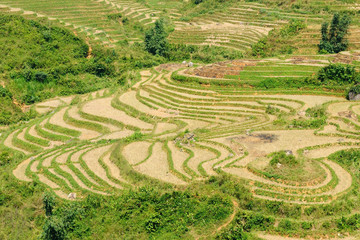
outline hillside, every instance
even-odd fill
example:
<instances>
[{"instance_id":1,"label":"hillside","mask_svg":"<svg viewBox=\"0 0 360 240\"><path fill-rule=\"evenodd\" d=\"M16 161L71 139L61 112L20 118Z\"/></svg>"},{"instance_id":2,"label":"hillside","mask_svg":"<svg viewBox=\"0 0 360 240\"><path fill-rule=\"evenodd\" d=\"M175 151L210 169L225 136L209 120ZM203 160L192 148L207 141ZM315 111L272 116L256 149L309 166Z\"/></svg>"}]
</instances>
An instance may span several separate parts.
<instances>
[{"instance_id":1,"label":"hillside","mask_svg":"<svg viewBox=\"0 0 360 240\"><path fill-rule=\"evenodd\" d=\"M360 1L351 0L291 1L246 0L194 0L188 1L136 0L56 0L50 1L0 0L0 178L0 239L253 239L257 240L288 239L358 239L360 235L359 221L360 105L358 101L349 101L351 94L360 94L360 21ZM334 38L343 51L330 53ZM326 41L327 50L319 50L320 40ZM324 22L329 22L329 31L324 31ZM343 26L336 27L336 15Z\"/></svg>"}]
</instances>

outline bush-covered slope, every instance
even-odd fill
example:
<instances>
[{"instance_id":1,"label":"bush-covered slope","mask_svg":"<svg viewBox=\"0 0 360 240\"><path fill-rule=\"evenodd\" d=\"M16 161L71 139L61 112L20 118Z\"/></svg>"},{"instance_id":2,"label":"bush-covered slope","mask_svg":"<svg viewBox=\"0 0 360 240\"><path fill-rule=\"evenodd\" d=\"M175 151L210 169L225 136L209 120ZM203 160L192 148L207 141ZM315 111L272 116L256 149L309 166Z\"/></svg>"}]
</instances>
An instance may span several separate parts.
<instances>
[{"instance_id":1,"label":"bush-covered slope","mask_svg":"<svg viewBox=\"0 0 360 240\"><path fill-rule=\"evenodd\" d=\"M115 53L96 47L92 51L90 56L89 47L84 40L80 39L68 30L52 26L46 26L32 20L27 20L19 16L4 15L0 15L0 70L2 85L1 103L0 124L8 124L16 121L23 116L19 108L15 103L16 101L19 105L26 104L30 104L58 95L65 95L77 93L83 93L106 87L112 84L112 79L116 74L115 68L112 63L116 56Z\"/></svg>"}]
</instances>

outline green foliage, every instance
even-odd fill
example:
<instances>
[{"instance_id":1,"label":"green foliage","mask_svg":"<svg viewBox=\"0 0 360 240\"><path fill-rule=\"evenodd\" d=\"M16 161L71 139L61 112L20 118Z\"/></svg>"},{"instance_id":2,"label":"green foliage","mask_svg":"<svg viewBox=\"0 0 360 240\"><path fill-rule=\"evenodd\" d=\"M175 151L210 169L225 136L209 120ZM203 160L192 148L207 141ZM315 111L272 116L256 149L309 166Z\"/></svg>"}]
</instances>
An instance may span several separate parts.
<instances>
[{"instance_id":1,"label":"green foliage","mask_svg":"<svg viewBox=\"0 0 360 240\"><path fill-rule=\"evenodd\" d=\"M300 31L307 27L304 21L298 20L291 20L289 23L280 29L270 31L268 36L263 38L259 40L256 44L252 45L251 52L252 56L260 57L265 58L263 57L271 56L275 55L277 51L282 54L287 54L292 53L292 45L287 46L282 43L289 38L298 35ZM278 49L277 45L281 45L281 49Z\"/></svg>"},{"instance_id":2,"label":"green foliage","mask_svg":"<svg viewBox=\"0 0 360 240\"><path fill-rule=\"evenodd\" d=\"M360 151L356 149L352 149L350 150L342 150L332 154L329 157L329 159L336 161L346 166L350 166L354 165L356 166L360 166Z\"/></svg>"},{"instance_id":3,"label":"green foliage","mask_svg":"<svg viewBox=\"0 0 360 240\"><path fill-rule=\"evenodd\" d=\"M8 165L10 162L12 158L9 152L5 151L2 151L0 154L0 167L6 165Z\"/></svg>"},{"instance_id":4,"label":"green foliage","mask_svg":"<svg viewBox=\"0 0 360 240\"><path fill-rule=\"evenodd\" d=\"M321 30L321 40L319 45L318 45L320 53L337 53L346 50L348 46L348 42L345 38L346 34L347 36L349 26L351 22L351 17L347 14L340 15L339 13L335 13L332 20L331 25L329 30L329 23L325 21L322 25Z\"/></svg>"},{"instance_id":5,"label":"green foliage","mask_svg":"<svg viewBox=\"0 0 360 240\"><path fill-rule=\"evenodd\" d=\"M349 217L342 217L336 221L337 226L339 230L356 230L360 229L360 214L355 214Z\"/></svg>"},{"instance_id":6,"label":"green foliage","mask_svg":"<svg viewBox=\"0 0 360 240\"><path fill-rule=\"evenodd\" d=\"M358 72L356 72L355 67L349 65L337 64L331 64L327 66L320 69L317 75L318 80L323 84L328 84L330 83L339 85L346 84L351 84L358 83L360 80L360 76Z\"/></svg>"},{"instance_id":7,"label":"green foliage","mask_svg":"<svg viewBox=\"0 0 360 240\"><path fill-rule=\"evenodd\" d=\"M189 238L189 231L195 228L200 229L207 227L213 226L228 217L232 210L231 202L222 196L216 194L208 196L176 191L162 193L151 189L141 188L135 191L124 191L121 195L115 196L110 196L90 195L80 202L69 202L58 206L51 217L46 220L44 227L48 232L55 233L62 236L67 236L71 239L83 239L94 235L101 236L111 236L115 239L133 238L146 239L185 239Z\"/></svg>"},{"instance_id":8,"label":"green foliage","mask_svg":"<svg viewBox=\"0 0 360 240\"><path fill-rule=\"evenodd\" d=\"M11 93L8 89L1 86L0 87L0 99L1 97L3 98L7 97L8 98L12 98L12 94Z\"/></svg>"},{"instance_id":9,"label":"green foliage","mask_svg":"<svg viewBox=\"0 0 360 240\"><path fill-rule=\"evenodd\" d=\"M193 3L197 5L198 4L202 3L204 0L192 0Z\"/></svg>"},{"instance_id":10,"label":"green foliage","mask_svg":"<svg viewBox=\"0 0 360 240\"><path fill-rule=\"evenodd\" d=\"M292 127L295 128L304 128L313 129L317 129L326 124L326 118L322 117L324 118L320 118L302 119L293 119L291 123Z\"/></svg>"},{"instance_id":11,"label":"green foliage","mask_svg":"<svg viewBox=\"0 0 360 240\"><path fill-rule=\"evenodd\" d=\"M278 226L278 230L283 233L289 233L296 232L296 229L297 231L299 227L298 224L287 219L284 219L280 221Z\"/></svg>"},{"instance_id":12,"label":"green foliage","mask_svg":"<svg viewBox=\"0 0 360 240\"><path fill-rule=\"evenodd\" d=\"M272 157L271 161L270 159L270 164L271 166L275 166L279 163L286 166L291 166L289 167L295 166L299 164L299 162L295 157L294 155L290 154L286 154L286 152L284 151L279 151L281 152L276 152L269 155L269 157Z\"/></svg>"},{"instance_id":13,"label":"green foliage","mask_svg":"<svg viewBox=\"0 0 360 240\"><path fill-rule=\"evenodd\" d=\"M292 20L294 19L290 20L289 24L285 25L284 27L280 29L279 34L280 36L285 38L288 37L295 36L300 33L299 32L307 27L307 26L303 20Z\"/></svg>"},{"instance_id":14,"label":"green foliage","mask_svg":"<svg viewBox=\"0 0 360 240\"><path fill-rule=\"evenodd\" d=\"M271 227L274 223L275 219L270 217L266 217L260 214L254 213L247 213L240 211L236 216L229 228L218 235L216 239L234 240L241 239L239 240L253 239L253 237L247 233L256 230L263 231Z\"/></svg>"},{"instance_id":15,"label":"green foliage","mask_svg":"<svg viewBox=\"0 0 360 240\"><path fill-rule=\"evenodd\" d=\"M54 195L50 192L48 192L48 191L44 193L43 197L43 201L44 209L47 217L52 216L53 212L53 209L55 205L55 199Z\"/></svg>"},{"instance_id":16,"label":"green foliage","mask_svg":"<svg viewBox=\"0 0 360 240\"><path fill-rule=\"evenodd\" d=\"M267 56L269 47L267 43L268 43L268 39L266 38L261 38L256 44L252 45L252 54L253 56L262 57L262 58Z\"/></svg>"},{"instance_id":17,"label":"green foliage","mask_svg":"<svg viewBox=\"0 0 360 240\"><path fill-rule=\"evenodd\" d=\"M169 44L169 53L167 57L168 61L177 61L190 60L202 62L207 63L218 61L229 60L239 59L244 57L242 52L233 49L223 48L225 47L211 46L206 45L202 46L191 45L179 44Z\"/></svg>"},{"instance_id":18,"label":"green foliage","mask_svg":"<svg viewBox=\"0 0 360 240\"><path fill-rule=\"evenodd\" d=\"M145 34L145 39L144 41L145 45L145 49L150 53L154 55L167 56L168 54L169 48L169 44L167 40L167 32L166 32L163 19L159 19L155 21L155 26L147 31Z\"/></svg>"},{"instance_id":19,"label":"green foliage","mask_svg":"<svg viewBox=\"0 0 360 240\"><path fill-rule=\"evenodd\" d=\"M266 108L265 112L268 114L275 115L279 113L280 111L279 109L270 105L269 104Z\"/></svg>"},{"instance_id":20,"label":"green foliage","mask_svg":"<svg viewBox=\"0 0 360 240\"><path fill-rule=\"evenodd\" d=\"M128 136L125 140L125 142L131 142L141 140L144 135L139 131L135 131L132 135Z\"/></svg>"},{"instance_id":21,"label":"green foliage","mask_svg":"<svg viewBox=\"0 0 360 240\"><path fill-rule=\"evenodd\" d=\"M216 239L223 240L245 240L249 239L248 235L245 233L242 227L242 225L232 224L229 229L228 229L217 236Z\"/></svg>"},{"instance_id":22,"label":"green foliage","mask_svg":"<svg viewBox=\"0 0 360 240\"><path fill-rule=\"evenodd\" d=\"M325 107L320 105L317 105L311 108L306 109L306 114L308 117L317 118L321 118L326 116L326 109Z\"/></svg>"},{"instance_id":23,"label":"green foliage","mask_svg":"<svg viewBox=\"0 0 360 240\"><path fill-rule=\"evenodd\" d=\"M43 228L43 232L41 236L40 235L40 239L45 240L63 240L67 239L67 237L63 221L59 218L55 216L50 216L52 217L47 218L45 224Z\"/></svg>"}]
</instances>

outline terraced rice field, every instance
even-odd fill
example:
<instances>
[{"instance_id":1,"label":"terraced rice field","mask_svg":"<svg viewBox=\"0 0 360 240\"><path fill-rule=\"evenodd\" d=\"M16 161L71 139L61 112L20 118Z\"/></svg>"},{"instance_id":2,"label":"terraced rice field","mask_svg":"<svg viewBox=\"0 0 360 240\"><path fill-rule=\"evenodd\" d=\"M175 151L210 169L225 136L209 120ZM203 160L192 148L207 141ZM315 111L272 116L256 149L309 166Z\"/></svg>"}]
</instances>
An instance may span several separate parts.
<instances>
[{"instance_id":1,"label":"terraced rice field","mask_svg":"<svg viewBox=\"0 0 360 240\"><path fill-rule=\"evenodd\" d=\"M145 28L163 16L169 17L173 23L175 31L170 34L169 38L170 42L180 44L202 45L219 46L244 51L248 49L260 39L266 36L273 28L279 28L293 19L301 19L308 23L308 28L301 32L300 36L295 38L290 44L296 47L299 54L315 54L320 38L320 31L321 23L329 19L331 15L324 15L295 12L272 8L262 4L241 2L235 7L208 13L186 20L186 16L181 15L179 11L179 3L175 2L165 6L157 3L144 4L140 2L128 0L82 0L75 2L71 0L40 1L32 2L24 0L0 0L0 10L22 15L27 18L46 18L51 21L60 23L74 31L87 37L91 40L113 48L124 42L130 43L141 42L144 35L135 29L124 26L122 20L127 19ZM358 21L354 20L348 37L351 49L359 49L359 40ZM331 3L326 2L327 5L335 9L345 9L349 7L345 4Z\"/></svg>"},{"instance_id":2,"label":"terraced rice field","mask_svg":"<svg viewBox=\"0 0 360 240\"><path fill-rule=\"evenodd\" d=\"M339 165L327 159L328 155L339 150L360 147L359 123L360 105L346 101L341 97L324 96L298 95L294 92L288 95L266 91L262 93L211 86L204 86L173 80L171 74L184 66L178 65L169 72L160 68L142 71L140 81L127 91L112 92L105 90L81 96L81 103L71 104L72 97L52 99L36 105L36 110L44 114L40 119L34 120L6 135L2 142L7 148L24 153L27 157L12 173L19 179L25 181L38 181L48 186L61 197L66 198L70 192L76 192L80 198L91 192L99 194L110 194L129 188L153 182L175 185L185 185L191 182L205 179L222 171L247 180L254 196L264 199L302 204L318 204L331 202L352 189L352 176ZM277 117L266 112L269 107L275 108L293 118L297 118L308 108L318 105L325 105L330 116L324 129L312 130L285 128L278 128L273 124ZM282 150L291 152L306 162L304 170L314 173L310 178L294 180L285 178L272 178L265 173L269 162L268 154ZM189 69L196 72L200 69Z\"/></svg>"},{"instance_id":3,"label":"terraced rice field","mask_svg":"<svg viewBox=\"0 0 360 240\"><path fill-rule=\"evenodd\" d=\"M75 2L71 0L41 1L32 2L19 0L20 1L10 1L2 0L0 3L0 10L10 12L13 14L20 14L27 18L46 18L49 20L57 22L79 33L106 46L114 47L118 41L138 42L141 41L138 34L135 30L128 28L124 28L122 20L126 18L138 22L142 25L146 25L154 22L158 17L159 11L152 10L137 2L116 0L112 1L105 1L83 0Z\"/></svg>"}]
</instances>

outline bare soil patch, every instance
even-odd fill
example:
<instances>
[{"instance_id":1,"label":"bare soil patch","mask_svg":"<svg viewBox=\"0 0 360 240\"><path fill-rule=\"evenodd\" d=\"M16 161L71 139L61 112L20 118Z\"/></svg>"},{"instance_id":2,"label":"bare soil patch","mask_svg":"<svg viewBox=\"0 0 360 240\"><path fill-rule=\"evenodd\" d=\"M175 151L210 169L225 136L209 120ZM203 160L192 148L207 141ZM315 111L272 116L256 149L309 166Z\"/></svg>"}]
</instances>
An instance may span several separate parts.
<instances>
[{"instance_id":1,"label":"bare soil patch","mask_svg":"<svg viewBox=\"0 0 360 240\"><path fill-rule=\"evenodd\" d=\"M178 127L174 124L168 123L166 123L161 122L157 124L155 129L154 134L160 134L167 131L174 130Z\"/></svg>"},{"instance_id":2,"label":"bare soil patch","mask_svg":"<svg viewBox=\"0 0 360 240\"><path fill-rule=\"evenodd\" d=\"M241 135L236 138L237 142L244 146L248 152L248 156L243 159L236 164L240 166L245 166L254 160L259 157L263 157L269 154L269 153L284 150L290 150L295 153L301 148L329 143L334 143L338 142L339 137L318 136L314 135L314 130L280 130L278 131L269 131L253 132L250 136L246 135Z\"/></svg>"},{"instance_id":3,"label":"bare soil patch","mask_svg":"<svg viewBox=\"0 0 360 240\"><path fill-rule=\"evenodd\" d=\"M131 164L136 164L144 160L148 155L149 148L151 144L150 142L133 142L124 147L122 153L126 160Z\"/></svg>"},{"instance_id":4,"label":"bare soil patch","mask_svg":"<svg viewBox=\"0 0 360 240\"><path fill-rule=\"evenodd\" d=\"M47 185L51 188L56 189L56 188L60 188L59 185L49 179L44 175L43 174L39 174L37 175L40 181Z\"/></svg>"},{"instance_id":5,"label":"bare soil patch","mask_svg":"<svg viewBox=\"0 0 360 240\"><path fill-rule=\"evenodd\" d=\"M100 135L98 132L86 129L80 128L75 127L66 123L63 118L64 115L67 109L68 108L63 108L52 116L49 121L52 124L57 125L62 127L72 129L81 132L81 134L79 138L81 140L87 140L95 138L99 136Z\"/></svg>"},{"instance_id":6,"label":"bare soil patch","mask_svg":"<svg viewBox=\"0 0 360 240\"><path fill-rule=\"evenodd\" d=\"M31 157L20 163L13 171L14 176L20 180L30 182L33 180L27 176L26 175L26 170L28 165L29 165L33 158Z\"/></svg>"},{"instance_id":7,"label":"bare soil patch","mask_svg":"<svg viewBox=\"0 0 360 240\"><path fill-rule=\"evenodd\" d=\"M82 159L86 164L90 170L107 183L112 186L117 188L122 189L123 187L113 182L108 178L105 170L102 166L99 161L103 154L110 149L111 145L110 146L106 146L98 148L96 148L84 154Z\"/></svg>"},{"instance_id":8,"label":"bare soil patch","mask_svg":"<svg viewBox=\"0 0 360 240\"><path fill-rule=\"evenodd\" d=\"M189 155L185 152L178 148L176 146L173 142L168 142L168 146L172 154L172 158L174 166L174 169L178 171L184 175L189 178L192 178L184 171L183 167L183 164L188 157Z\"/></svg>"},{"instance_id":9,"label":"bare soil patch","mask_svg":"<svg viewBox=\"0 0 360 240\"><path fill-rule=\"evenodd\" d=\"M200 171L199 173L198 167L203 161L207 161L212 159L216 157L216 155L208 150L197 147L189 147L190 150L193 151L194 155L188 162L188 167L195 171L199 176L201 176Z\"/></svg>"},{"instance_id":10,"label":"bare soil patch","mask_svg":"<svg viewBox=\"0 0 360 240\"><path fill-rule=\"evenodd\" d=\"M138 127L142 129L152 129L153 127L151 124L147 123L136 118L130 116L119 110L113 108L111 105L112 97L107 97L109 98L102 98L94 100L89 102L84 105L82 110L87 113L92 115L104 117L113 119L121 122L127 125Z\"/></svg>"},{"instance_id":11,"label":"bare soil patch","mask_svg":"<svg viewBox=\"0 0 360 240\"><path fill-rule=\"evenodd\" d=\"M174 184L185 184L185 182L177 177L171 173L169 167L166 153L163 149L163 147L162 143L158 142L154 145L154 146L152 154L149 159L145 162L139 165L134 167L134 169L141 173L160 180L166 182Z\"/></svg>"}]
</instances>

